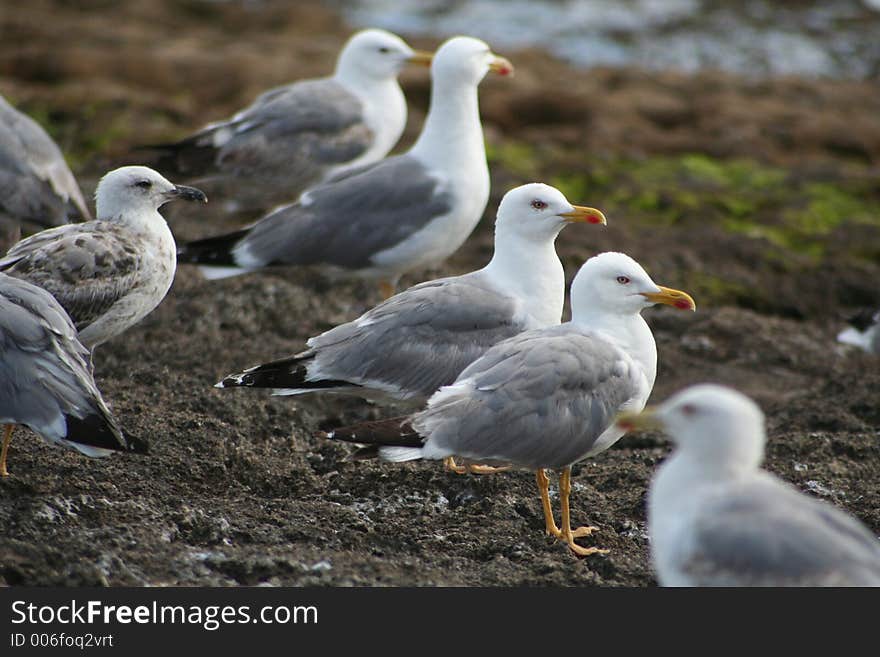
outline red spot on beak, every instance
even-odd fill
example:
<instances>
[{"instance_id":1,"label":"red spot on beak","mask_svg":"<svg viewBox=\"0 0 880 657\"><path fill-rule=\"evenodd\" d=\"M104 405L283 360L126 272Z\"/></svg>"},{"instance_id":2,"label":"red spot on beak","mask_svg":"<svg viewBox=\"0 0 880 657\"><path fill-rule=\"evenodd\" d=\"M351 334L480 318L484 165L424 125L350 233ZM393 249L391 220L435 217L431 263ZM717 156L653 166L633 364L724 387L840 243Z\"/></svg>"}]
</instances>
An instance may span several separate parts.
<instances>
[{"instance_id":1,"label":"red spot on beak","mask_svg":"<svg viewBox=\"0 0 880 657\"><path fill-rule=\"evenodd\" d=\"M686 310L691 308L691 306L689 302L685 300L680 300L675 302L675 307L681 309Z\"/></svg>"},{"instance_id":2,"label":"red spot on beak","mask_svg":"<svg viewBox=\"0 0 880 657\"><path fill-rule=\"evenodd\" d=\"M594 224L598 224L602 223L602 219L596 215L592 215L588 217L588 219L589 223Z\"/></svg>"}]
</instances>

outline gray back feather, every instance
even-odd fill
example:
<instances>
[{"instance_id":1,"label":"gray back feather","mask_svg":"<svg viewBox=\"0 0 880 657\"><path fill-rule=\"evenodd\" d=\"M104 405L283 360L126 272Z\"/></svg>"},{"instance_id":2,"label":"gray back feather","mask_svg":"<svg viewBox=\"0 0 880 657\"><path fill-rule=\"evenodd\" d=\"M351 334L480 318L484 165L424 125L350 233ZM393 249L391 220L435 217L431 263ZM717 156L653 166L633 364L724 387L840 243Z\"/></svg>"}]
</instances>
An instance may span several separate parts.
<instances>
[{"instance_id":1,"label":"gray back feather","mask_svg":"<svg viewBox=\"0 0 880 657\"><path fill-rule=\"evenodd\" d=\"M58 440L66 435L65 414L80 418L94 414L101 414L111 426L121 445L125 444L118 426L106 406L94 382L87 363L88 351L78 341L75 328L63 309L49 293L31 284L0 273L0 416L5 421L28 426L48 440Z\"/></svg>"},{"instance_id":2,"label":"gray back feather","mask_svg":"<svg viewBox=\"0 0 880 657\"><path fill-rule=\"evenodd\" d=\"M0 261L0 269L10 275L30 282L50 292L72 318L78 330L82 330L103 314L138 282L143 264L143 258L125 227L114 221L95 220L91 222L60 227L41 232L17 244Z\"/></svg>"},{"instance_id":3,"label":"gray back feather","mask_svg":"<svg viewBox=\"0 0 880 657\"><path fill-rule=\"evenodd\" d=\"M91 217L80 190L57 145L36 122L14 108L0 96L0 213L12 218L42 226L55 226L67 223L67 202L73 203L84 218Z\"/></svg>"},{"instance_id":4,"label":"gray back feather","mask_svg":"<svg viewBox=\"0 0 880 657\"><path fill-rule=\"evenodd\" d=\"M460 374L455 385L440 391L430 400L428 409L414 416L413 425L434 448L467 458L510 463L531 469L564 467L582 458L610 425L621 406L638 393L638 383L633 377L634 368L628 356L606 340L568 324L524 332L493 347Z\"/></svg>"},{"instance_id":5,"label":"gray back feather","mask_svg":"<svg viewBox=\"0 0 880 657\"><path fill-rule=\"evenodd\" d=\"M679 566L695 585L706 586L728 585L791 586L795 585L814 586L880 586L880 542L859 522L834 506L807 496L769 476L725 489L724 497L707 506L696 521L694 541L679 556Z\"/></svg>"},{"instance_id":6,"label":"gray back feather","mask_svg":"<svg viewBox=\"0 0 880 657\"><path fill-rule=\"evenodd\" d=\"M243 193L258 194L276 199L293 200L304 189L320 182L331 168L353 161L367 151L375 136L363 121L361 101L331 79L298 82L265 92L251 105L229 121L210 126L197 137L197 143L204 145L212 143L215 133L222 131L229 137L215 152L215 166L224 178L242 188Z\"/></svg>"},{"instance_id":7,"label":"gray back feather","mask_svg":"<svg viewBox=\"0 0 880 657\"><path fill-rule=\"evenodd\" d=\"M403 398L426 398L442 386L453 382L462 370L494 344L518 333L525 328L515 319L517 310L513 300L498 293L484 282L479 272L466 275L423 283L408 289L370 310L358 320L337 327L308 341L323 378L342 379L364 385L380 383L384 386L400 390Z\"/></svg>"},{"instance_id":8,"label":"gray back feather","mask_svg":"<svg viewBox=\"0 0 880 657\"><path fill-rule=\"evenodd\" d=\"M361 172L337 182L320 186L308 192L309 203L300 202L280 208L257 223L240 244L246 245L248 252L266 264L330 264L353 269L370 267L374 254L398 244L425 226L433 219L449 212L452 207L452 196L437 179L429 174L418 160L407 154L388 158Z\"/></svg>"}]
</instances>

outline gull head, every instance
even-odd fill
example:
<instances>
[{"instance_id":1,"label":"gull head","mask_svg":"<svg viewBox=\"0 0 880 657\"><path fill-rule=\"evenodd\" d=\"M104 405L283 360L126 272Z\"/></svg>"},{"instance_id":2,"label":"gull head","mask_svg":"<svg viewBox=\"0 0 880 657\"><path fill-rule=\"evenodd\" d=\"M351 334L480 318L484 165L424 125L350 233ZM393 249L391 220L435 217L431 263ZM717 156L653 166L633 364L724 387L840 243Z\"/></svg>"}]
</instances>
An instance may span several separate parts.
<instances>
[{"instance_id":1,"label":"gull head","mask_svg":"<svg viewBox=\"0 0 880 657\"><path fill-rule=\"evenodd\" d=\"M395 78L407 63L421 64L429 67L433 54L414 50L402 39L393 33L378 29L367 29L358 32L350 38L339 55L337 66L337 74L347 77L354 75L360 77L381 80Z\"/></svg>"},{"instance_id":2,"label":"gull head","mask_svg":"<svg viewBox=\"0 0 880 657\"><path fill-rule=\"evenodd\" d=\"M469 37L458 36L450 39L443 43L435 54L432 66L432 77L436 80L441 80L458 84L474 86L478 85L490 70L502 76L508 76L513 74L513 66L508 60L493 53L488 45L481 40Z\"/></svg>"},{"instance_id":3,"label":"gull head","mask_svg":"<svg viewBox=\"0 0 880 657\"><path fill-rule=\"evenodd\" d=\"M504 195L498 209L496 223L496 230L508 231L536 240L553 239L568 223L580 223L606 225L606 220L602 212L594 208L572 205L558 189L542 183L531 183L514 188Z\"/></svg>"},{"instance_id":4,"label":"gull head","mask_svg":"<svg viewBox=\"0 0 880 657\"><path fill-rule=\"evenodd\" d=\"M658 303L669 305L682 310L695 310L695 302L687 293L657 285L640 265L630 257L622 253L606 252L593 257L586 261L575 277L571 289L571 298L573 319L598 313L611 314L624 316L636 314L645 308Z\"/></svg>"},{"instance_id":5,"label":"gull head","mask_svg":"<svg viewBox=\"0 0 880 657\"><path fill-rule=\"evenodd\" d=\"M748 397L731 388L714 384L699 384L682 390L658 406L645 408L641 413L624 413L617 418L617 425L625 430L659 429L669 434L681 453L694 455L709 468L714 465L726 470L743 471L756 469L763 459L766 438L764 415L756 403Z\"/></svg>"},{"instance_id":6,"label":"gull head","mask_svg":"<svg viewBox=\"0 0 880 657\"><path fill-rule=\"evenodd\" d=\"M99 182L95 195L97 217L103 219L124 216L131 212L154 211L167 202L176 199L207 202L206 194L195 188L173 184L154 170L143 166L127 166L110 171Z\"/></svg>"}]
</instances>

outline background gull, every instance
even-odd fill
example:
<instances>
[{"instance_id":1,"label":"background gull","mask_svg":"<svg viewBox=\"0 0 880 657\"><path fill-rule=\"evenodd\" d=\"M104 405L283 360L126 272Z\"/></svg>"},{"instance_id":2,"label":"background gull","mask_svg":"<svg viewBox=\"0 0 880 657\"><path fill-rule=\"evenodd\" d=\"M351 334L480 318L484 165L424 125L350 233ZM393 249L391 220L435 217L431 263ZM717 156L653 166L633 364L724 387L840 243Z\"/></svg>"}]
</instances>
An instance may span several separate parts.
<instances>
[{"instance_id":1,"label":"background gull","mask_svg":"<svg viewBox=\"0 0 880 657\"><path fill-rule=\"evenodd\" d=\"M433 58L431 106L419 139L409 151L356 171L340 180L311 189L295 203L277 209L249 228L229 234L185 244L179 251L179 261L207 265L203 270L209 278L233 275L271 265L318 265L330 270L382 280L385 297L390 296L399 277L407 271L437 265L458 249L479 221L489 197L489 177L478 104L477 86L490 69L505 75L513 71L508 61L493 54L484 42L466 37L456 37L444 43Z\"/></svg>"},{"instance_id":2,"label":"background gull","mask_svg":"<svg viewBox=\"0 0 880 657\"><path fill-rule=\"evenodd\" d=\"M490 346L527 329L557 324L561 318L564 296L564 272L554 247L555 238L568 222L606 223L599 210L571 205L557 189L536 182L507 192L499 206L495 230L495 253L488 266L465 275L426 282L400 293L351 322L339 326L308 341L309 349L291 357L268 363L225 378L217 387L275 388L275 394L298 394L312 392L348 392L365 396L386 395L397 399L423 401L443 385L452 383L458 374Z\"/></svg>"},{"instance_id":3,"label":"background gull","mask_svg":"<svg viewBox=\"0 0 880 657\"><path fill-rule=\"evenodd\" d=\"M68 223L68 204L73 204L82 218L90 220L91 216L80 190L57 145L37 123L10 105L6 99L0 96L0 254L4 252L19 239L21 222L48 228Z\"/></svg>"},{"instance_id":4,"label":"background gull","mask_svg":"<svg viewBox=\"0 0 880 657\"><path fill-rule=\"evenodd\" d=\"M674 454L658 468L650 486L648 516L653 563L661 586L880 586L880 542L860 522L830 504L808 497L760 467L766 440L763 414L755 403L736 391L716 385L700 385L685 389L654 409L620 418L619 423L627 428L659 426L669 433L675 444Z\"/></svg>"},{"instance_id":5,"label":"background gull","mask_svg":"<svg viewBox=\"0 0 880 657\"><path fill-rule=\"evenodd\" d=\"M869 353L880 354L880 309L864 309L849 319L850 326L839 333L836 339L842 343L858 347Z\"/></svg>"},{"instance_id":6,"label":"background gull","mask_svg":"<svg viewBox=\"0 0 880 657\"><path fill-rule=\"evenodd\" d=\"M600 550L577 545L574 539L591 534L594 526L571 530L569 505L571 464L606 450L625 433L613 423L616 414L623 409L642 409L650 394L656 377L657 355L653 336L640 311L658 302L693 311L696 305L686 293L656 285L638 263L621 253L604 253L587 260L571 285L572 321L559 325L528 331L497 344L461 372L453 384L442 388L429 399L427 408L403 423L398 419L335 430L328 437L360 443L385 445L378 452L385 460L443 459L458 456L477 462L510 464L535 471L548 533L564 540L577 555L588 555ZM545 468L560 470L561 528L556 526L550 503Z\"/></svg>"},{"instance_id":7,"label":"background gull","mask_svg":"<svg viewBox=\"0 0 880 657\"><path fill-rule=\"evenodd\" d=\"M266 91L251 105L227 120L210 124L195 134L177 143L152 147L163 153L156 166L161 170L221 190L231 209L248 211L269 209L279 204L295 200L303 190L349 168L373 163L386 156L400 138L406 123L408 106L396 78L407 61L429 65L432 54L413 51L402 39L384 30L368 29L353 35L341 50L333 76L301 81Z\"/></svg>"},{"instance_id":8,"label":"background gull","mask_svg":"<svg viewBox=\"0 0 880 657\"><path fill-rule=\"evenodd\" d=\"M45 230L17 244L0 261L0 270L46 289L60 302L75 323L81 342L91 349L137 323L161 302L171 285L176 269L175 244L171 231L157 209L171 199L207 201L205 195L197 189L173 184L151 169L139 166L128 166L111 171L100 180L96 193L97 220Z\"/></svg>"},{"instance_id":9,"label":"background gull","mask_svg":"<svg viewBox=\"0 0 880 657\"><path fill-rule=\"evenodd\" d=\"M4 425L2 449L0 453L0 476L8 476L6 461L14 425L26 425L50 443L67 446L93 457L105 456L114 451L146 452L148 446L140 440L124 436L98 391L87 364L88 350L78 341L75 327L58 302L44 289L0 273L0 424Z\"/></svg>"}]
</instances>

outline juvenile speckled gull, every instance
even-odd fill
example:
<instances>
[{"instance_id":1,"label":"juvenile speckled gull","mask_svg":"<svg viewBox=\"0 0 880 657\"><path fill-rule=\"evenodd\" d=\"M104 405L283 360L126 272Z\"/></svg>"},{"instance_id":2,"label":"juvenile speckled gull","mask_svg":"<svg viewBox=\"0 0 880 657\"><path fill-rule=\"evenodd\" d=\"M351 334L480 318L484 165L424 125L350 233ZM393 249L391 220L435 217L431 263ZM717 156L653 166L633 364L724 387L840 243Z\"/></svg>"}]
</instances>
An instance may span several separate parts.
<instances>
[{"instance_id":1,"label":"juvenile speckled gull","mask_svg":"<svg viewBox=\"0 0 880 657\"><path fill-rule=\"evenodd\" d=\"M163 171L189 179L198 184L208 183L221 189L232 210L267 210L279 204L293 201L306 189L349 168L373 163L386 156L400 138L407 120L407 106L396 76L407 62L429 65L432 54L413 51L402 39L384 30L368 29L353 35L340 52L334 74L330 77L300 81L265 92L251 105L227 120L213 123L178 143L154 147L164 153L157 166Z\"/></svg>"},{"instance_id":2,"label":"juvenile speckled gull","mask_svg":"<svg viewBox=\"0 0 880 657\"><path fill-rule=\"evenodd\" d=\"M857 347L869 353L880 354L880 310L873 310L865 309L849 319L850 326L839 333L837 337L839 342Z\"/></svg>"},{"instance_id":3,"label":"juvenile speckled gull","mask_svg":"<svg viewBox=\"0 0 880 657\"><path fill-rule=\"evenodd\" d=\"M175 243L169 227L157 209L172 199L207 201L203 193L191 187L176 186L148 167L128 166L111 171L102 178L96 192L97 220L45 230L17 244L0 261L0 271L35 284L51 292L72 318L79 332L79 339L90 349L121 333L142 319L161 302L171 285L176 269Z\"/></svg>"},{"instance_id":4,"label":"juvenile speckled gull","mask_svg":"<svg viewBox=\"0 0 880 657\"><path fill-rule=\"evenodd\" d=\"M557 189L535 182L507 192L499 206L495 228L495 253L488 266L465 275L429 281L405 290L356 319L309 340L307 351L226 377L217 387L275 388L275 394L298 394L312 392L347 392L363 396L385 396L422 403L440 387L453 382L459 373L493 344L525 330L555 324L560 322L564 297L564 273L553 243L566 224L574 222L605 224L605 217L596 209L571 205Z\"/></svg>"},{"instance_id":5,"label":"juvenile speckled gull","mask_svg":"<svg viewBox=\"0 0 880 657\"><path fill-rule=\"evenodd\" d=\"M571 288L572 320L563 324L525 332L497 344L461 372L453 384L442 388L430 398L426 409L408 418L334 430L328 437L360 443L383 445L378 454L386 460L443 459L459 456L472 461L493 464L509 464L535 471L544 511L546 532L566 542L577 555L588 555L600 550L576 545L575 538L588 535L596 528L571 529L569 504L571 464L606 450L625 433L613 424L616 414L624 409L642 409L650 394L656 377L657 355L653 334L639 312L657 302L692 311L696 305L686 293L657 286L639 264L622 253L603 253L588 260L576 275ZM557 527L550 504L545 468L560 470L561 527Z\"/></svg>"},{"instance_id":6,"label":"juvenile speckled gull","mask_svg":"<svg viewBox=\"0 0 880 657\"><path fill-rule=\"evenodd\" d=\"M6 99L0 96L0 253L5 253L6 249L18 240L21 222L43 227L62 225L68 223L68 204L72 203L84 219L90 219L91 215L80 190L57 145L37 123L10 105Z\"/></svg>"},{"instance_id":7,"label":"juvenile speckled gull","mask_svg":"<svg viewBox=\"0 0 880 657\"><path fill-rule=\"evenodd\" d=\"M430 109L420 137L409 151L355 171L340 179L308 190L296 203L280 207L252 226L233 233L186 244L179 249L179 261L203 265L203 272L210 278L234 275L272 265L317 265L332 273L343 273L381 280L386 297L391 295L399 277L407 271L437 265L458 249L479 222L489 197L489 177L478 105L477 86L489 70L508 75L513 69L508 61L493 54L483 41L459 36L441 45L432 62L432 92Z\"/></svg>"},{"instance_id":8,"label":"juvenile speckled gull","mask_svg":"<svg viewBox=\"0 0 880 657\"><path fill-rule=\"evenodd\" d=\"M697 385L681 391L655 409L646 409L641 415L625 414L617 422L628 429L658 427L668 432L675 444L673 454L658 468L649 487L648 520L653 565L662 586L880 586L880 541L854 518L828 503L811 498L761 468L766 440L763 414L754 402L737 391L717 385Z\"/></svg>"},{"instance_id":9,"label":"juvenile speckled gull","mask_svg":"<svg viewBox=\"0 0 880 657\"><path fill-rule=\"evenodd\" d=\"M46 291L34 285L0 273L0 424L4 425L3 445L0 454L0 476L8 476L6 461L14 425L25 425L51 443L67 446L93 457L105 456L114 451L146 452L147 446L142 441L124 436L98 391L87 364L88 350L78 341L75 327L58 302Z\"/></svg>"}]
</instances>

